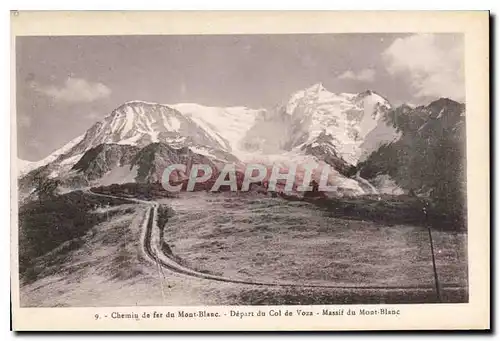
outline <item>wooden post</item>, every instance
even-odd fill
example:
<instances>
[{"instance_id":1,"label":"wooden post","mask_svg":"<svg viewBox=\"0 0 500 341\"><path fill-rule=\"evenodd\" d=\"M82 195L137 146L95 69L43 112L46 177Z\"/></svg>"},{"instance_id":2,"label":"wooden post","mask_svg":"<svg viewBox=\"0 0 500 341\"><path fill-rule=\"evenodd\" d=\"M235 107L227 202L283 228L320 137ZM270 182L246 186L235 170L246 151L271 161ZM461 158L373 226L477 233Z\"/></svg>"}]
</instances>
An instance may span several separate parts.
<instances>
[{"instance_id":1,"label":"wooden post","mask_svg":"<svg viewBox=\"0 0 500 341\"><path fill-rule=\"evenodd\" d=\"M441 298L440 294L439 283L436 264L435 257L433 242L431 228L431 226L428 220L428 218L427 203L423 204L425 205L423 209L425 216L425 220L427 227L429 236L431 252L433 268L435 286L437 299L438 302L441 302Z\"/></svg>"}]
</instances>

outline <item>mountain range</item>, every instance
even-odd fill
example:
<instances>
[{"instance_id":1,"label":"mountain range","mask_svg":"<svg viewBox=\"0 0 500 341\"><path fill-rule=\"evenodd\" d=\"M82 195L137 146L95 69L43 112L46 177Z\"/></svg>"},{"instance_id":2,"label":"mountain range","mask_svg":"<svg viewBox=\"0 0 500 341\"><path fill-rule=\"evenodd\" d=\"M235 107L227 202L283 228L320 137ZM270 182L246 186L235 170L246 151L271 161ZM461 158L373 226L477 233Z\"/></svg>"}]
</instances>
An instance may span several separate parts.
<instances>
[{"instance_id":1,"label":"mountain range","mask_svg":"<svg viewBox=\"0 0 500 341\"><path fill-rule=\"evenodd\" d=\"M328 92L320 83L294 93L287 100L271 109L253 109L245 107L210 107L192 103L162 104L139 101L126 102L100 121L91 126L87 131L44 159L36 162L18 161L20 193L30 193L43 179L56 179L60 188L64 189L132 182L151 183L160 182L163 169L170 164L179 163L190 165L196 163L206 163L219 170L226 162L239 164L252 163L276 164L286 165L292 163L305 164L311 162L330 165L334 169L331 179L338 189L338 194L360 195L378 192L377 186L367 185L367 180L380 185L380 176L390 176L392 194L406 191L393 171L380 167L372 167L382 148L398 148L402 142L416 138L410 131L432 134L445 133L463 123L463 105L450 100L442 100L417 108L406 106L393 108L387 99L373 91L352 94Z\"/></svg>"}]
</instances>

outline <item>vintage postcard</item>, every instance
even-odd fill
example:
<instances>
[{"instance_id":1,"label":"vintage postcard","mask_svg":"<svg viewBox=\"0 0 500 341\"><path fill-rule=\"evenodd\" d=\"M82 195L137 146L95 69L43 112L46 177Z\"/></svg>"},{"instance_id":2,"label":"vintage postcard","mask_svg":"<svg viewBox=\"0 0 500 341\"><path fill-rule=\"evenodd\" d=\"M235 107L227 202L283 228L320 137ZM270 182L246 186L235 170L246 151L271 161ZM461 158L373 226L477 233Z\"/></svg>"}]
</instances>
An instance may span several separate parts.
<instances>
[{"instance_id":1,"label":"vintage postcard","mask_svg":"<svg viewBox=\"0 0 500 341\"><path fill-rule=\"evenodd\" d=\"M490 329L489 198L489 12L431 12L12 12L11 184L12 188L11 264L12 312L14 330L355 330Z\"/></svg>"}]
</instances>

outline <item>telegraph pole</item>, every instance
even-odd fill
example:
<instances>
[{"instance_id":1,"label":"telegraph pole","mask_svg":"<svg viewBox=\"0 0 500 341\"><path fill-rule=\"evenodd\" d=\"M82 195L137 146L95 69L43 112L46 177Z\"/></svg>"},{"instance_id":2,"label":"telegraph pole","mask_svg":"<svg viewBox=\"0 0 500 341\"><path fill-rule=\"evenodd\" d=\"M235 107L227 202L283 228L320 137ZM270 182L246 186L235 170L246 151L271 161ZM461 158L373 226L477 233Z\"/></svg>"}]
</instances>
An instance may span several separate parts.
<instances>
[{"instance_id":1,"label":"telegraph pole","mask_svg":"<svg viewBox=\"0 0 500 341\"><path fill-rule=\"evenodd\" d=\"M427 208L428 204L426 201L424 204L423 211L425 215L425 221L426 223L429 236L430 244L432 259L434 278L436 294L438 302L441 302L441 298L440 294L439 283L436 264L435 257L433 242L431 230L431 225L428 220L428 212Z\"/></svg>"}]
</instances>

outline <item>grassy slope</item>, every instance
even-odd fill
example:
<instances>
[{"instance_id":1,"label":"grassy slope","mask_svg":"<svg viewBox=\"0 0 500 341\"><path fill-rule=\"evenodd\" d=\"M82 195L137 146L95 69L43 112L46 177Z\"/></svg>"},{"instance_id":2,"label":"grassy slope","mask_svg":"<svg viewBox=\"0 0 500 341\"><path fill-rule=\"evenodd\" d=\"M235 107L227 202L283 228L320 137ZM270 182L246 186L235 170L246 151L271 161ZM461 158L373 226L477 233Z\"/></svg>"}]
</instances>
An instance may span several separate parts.
<instances>
[{"instance_id":1,"label":"grassy slope","mask_svg":"<svg viewBox=\"0 0 500 341\"><path fill-rule=\"evenodd\" d=\"M51 200L30 202L20 207L19 212L19 270L22 281L31 282L37 279L44 267L36 266L36 259L57 248L57 252L48 259L44 266L60 264L70 252L81 247L83 242L81 238L94 226L107 219L115 213L98 213L93 211L100 207L127 204L125 200L100 197L86 194L80 191L76 191L56 197Z\"/></svg>"},{"instance_id":2,"label":"grassy slope","mask_svg":"<svg viewBox=\"0 0 500 341\"><path fill-rule=\"evenodd\" d=\"M427 230L423 227L399 225L389 226L370 221L344 219L324 210L319 210L309 203L284 201L278 198L264 198L212 196L205 200L193 193L190 198L174 200L168 199L174 206L175 214L166 226L165 236L174 253L192 267L235 278L252 278L256 280L281 281L354 285L433 285L433 279ZM441 231L434 231L435 247L439 273L442 283L466 285L467 271L466 235L462 233Z\"/></svg>"},{"instance_id":3,"label":"grassy slope","mask_svg":"<svg viewBox=\"0 0 500 341\"><path fill-rule=\"evenodd\" d=\"M236 285L230 286L196 280L177 282L170 273L158 274L156 268L147 266L141 258L139 224L142 216L121 210L115 217L111 212L111 223L104 222L105 216L93 211L95 207L104 204L119 205L123 202L76 192L58 198L52 202L34 203L21 207L21 229L20 244L31 257L24 257L24 275L26 283L40 279L27 287L27 305L55 306L60 305L104 305L157 304L161 295L158 285L163 284L167 302L171 304L305 304L429 302L435 299L433 291L417 293L408 291L382 292L316 289L257 288ZM215 210L202 205L206 198L189 208L192 216L183 218L170 198L163 202L177 210L171 221L175 230L167 223L167 239L174 248L173 253L197 270L226 274L231 276L289 280L306 275L319 282L345 280L356 282L373 272L375 281L385 283L384 276L396 273L399 279L409 281L421 275L425 282L430 283L427 239L418 226L404 226L382 227L378 224L360 220L359 211L368 209L359 204L356 209L338 211L335 215L356 220L352 221L326 215L326 223L317 227L308 219L299 219L288 214L286 206L296 213L312 207L310 203L284 202L278 198L252 202L254 215L239 215L248 203L240 200L221 199L223 195L211 196ZM466 283L466 234L443 232L435 232L436 249L442 251L437 256L440 275L443 282ZM371 238L385 236L394 243L407 243L402 249L383 249L379 242L384 240L375 238L375 249L371 250L366 234ZM443 293L447 301L467 301L466 292ZM168 208L160 211L161 224L172 214ZM351 259L365 263L356 269L356 264L346 268ZM384 271L378 271L387 259L393 260ZM354 199L339 201L339 205L351 205ZM206 224L207 217L211 217L214 224ZM130 226L136 226L132 232L127 232ZM393 267L395 261L403 270ZM269 224L275 218L279 224ZM424 273L417 268L423 264ZM130 225L132 216L136 222ZM276 203L270 206L268 200Z\"/></svg>"},{"instance_id":4,"label":"grassy slope","mask_svg":"<svg viewBox=\"0 0 500 341\"><path fill-rule=\"evenodd\" d=\"M321 195L306 197L300 199L292 196L282 195L283 198L292 201L304 201L312 204L328 212L330 216L347 219L372 221L390 226L398 224L408 224L426 227L430 225L432 229L439 230L459 231L464 232L466 229L466 219L465 217L458 223L448 215L442 213L439 208L433 206L431 201L421 198L405 195L370 195L353 197L335 198L327 198ZM422 210L426 206L427 216Z\"/></svg>"},{"instance_id":5,"label":"grassy slope","mask_svg":"<svg viewBox=\"0 0 500 341\"><path fill-rule=\"evenodd\" d=\"M300 288L246 288L229 296L229 304L242 305L300 305L349 304L407 304L439 302L436 296L435 291L431 289L423 291L409 290L360 290L338 289ZM445 290L441 289L441 302L452 303L463 303L468 301L468 295L467 290L461 289L449 289Z\"/></svg>"}]
</instances>

